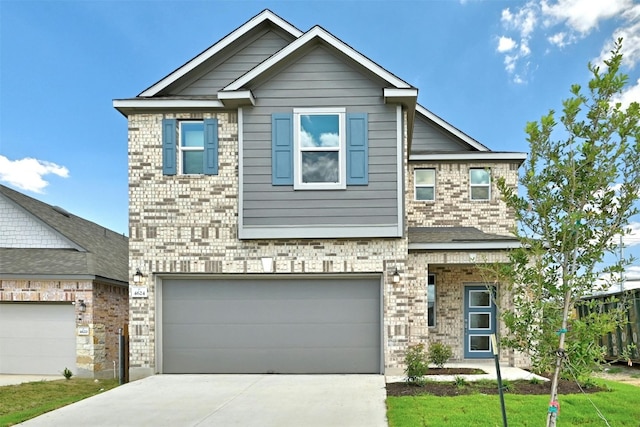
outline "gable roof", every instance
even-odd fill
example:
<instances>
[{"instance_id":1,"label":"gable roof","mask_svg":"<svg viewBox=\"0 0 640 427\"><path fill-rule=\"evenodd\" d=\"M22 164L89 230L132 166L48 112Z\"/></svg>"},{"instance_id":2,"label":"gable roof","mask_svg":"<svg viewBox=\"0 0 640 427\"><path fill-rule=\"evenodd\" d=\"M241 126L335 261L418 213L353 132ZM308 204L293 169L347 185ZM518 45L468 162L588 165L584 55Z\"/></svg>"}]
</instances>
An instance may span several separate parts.
<instances>
[{"instance_id":1,"label":"gable roof","mask_svg":"<svg viewBox=\"0 0 640 427\"><path fill-rule=\"evenodd\" d=\"M231 45L244 35L254 29L266 23L270 23L297 38L303 33L298 29L269 10L265 9L260 13L207 49L168 75L139 94L138 97L151 97L156 95L164 89L196 68L225 48Z\"/></svg>"},{"instance_id":2,"label":"gable roof","mask_svg":"<svg viewBox=\"0 0 640 427\"><path fill-rule=\"evenodd\" d=\"M61 249L39 248L0 248L0 276L27 276L31 277L44 276L96 278L97 277L118 282L124 285L128 284L128 238L68 212L61 208L44 203L0 184L0 195L32 217L69 241L72 248Z\"/></svg>"}]
</instances>

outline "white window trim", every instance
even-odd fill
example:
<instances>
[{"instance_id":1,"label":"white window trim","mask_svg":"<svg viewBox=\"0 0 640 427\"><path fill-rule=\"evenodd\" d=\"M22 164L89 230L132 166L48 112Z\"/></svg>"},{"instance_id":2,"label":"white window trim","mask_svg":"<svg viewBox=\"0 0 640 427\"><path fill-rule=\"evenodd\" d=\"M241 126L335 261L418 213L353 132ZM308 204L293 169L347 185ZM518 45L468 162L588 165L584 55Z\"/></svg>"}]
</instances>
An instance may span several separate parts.
<instances>
[{"instance_id":1,"label":"white window trim","mask_svg":"<svg viewBox=\"0 0 640 427\"><path fill-rule=\"evenodd\" d=\"M415 168L414 171L414 201L421 202L434 202L436 199L436 185L437 173L435 168ZM433 171L434 175L434 185L418 185L416 175L418 171L423 171L428 170ZM425 199L425 200L417 198L417 188L428 188L433 187L433 199Z\"/></svg>"},{"instance_id":2,"label":"white window trim","mask_svg":"<svg viewBox=\"0 0 640 427\"><path fill-rule=\"evenodd\" d=\"M178 161L178 174L188 176L200 176L204 174L204 173L189 174L183 172L183 153L191 151L202 151L204 156L204 143L202 147L186 147L182 146L182 125L186 123L203 123L203 133L204 131L204 120L179 120L178 123L177 149Z\"/></svg>"},{"instance_id":3,"label":"white window trim","mask_svg":"<svg viewBox=\"0 0 640 427\"><path fill-rule=\"evenodd\" d=\"M295 108L293 111L294 167L294 190L323 190L346 189L346 108ZM302 182L301 148L299 140L300 124L300 115L307 115L310 114L335 114L339 116L339 123L340 143L336 150L339 154L339 174L340 180L336 183L306 183ZM324 147L321 151L331 151Z\"/></svg>"},{"instance_id":4,"label":"white window trim","mask_svg":"<svg viewBox=\"0 0 640 427\"><path fill-rule=\"evenodd\" d=\"M470 168L469 173L469 196L471 201L491 201L491 183L492 179L491 170L486 168ZM489 176L489 184L473 184L471 180L471 175L473 170L483 170L487 172ZM479 199L473 198L473 194L472 189L475 188L482 188L487 186L488 190L488 197Z\"/></svg>"},{"instance_id":5,"label":"white window trim","mask_svg":"<svg viewBox=\"0 0 640 427\"><path fill-rule=\"evenodd\" d=\"M428 328L433 328L437 327L438 322L437 321L437 286L435 274L427 274L427 310L426 314L427 318L427 324ZM429 300L428 290L429 282L429 277L433 277L434 294L433 303L433 325L429 325L428 313L429 307L428 308Z\"/></svg>"}]
</instances>

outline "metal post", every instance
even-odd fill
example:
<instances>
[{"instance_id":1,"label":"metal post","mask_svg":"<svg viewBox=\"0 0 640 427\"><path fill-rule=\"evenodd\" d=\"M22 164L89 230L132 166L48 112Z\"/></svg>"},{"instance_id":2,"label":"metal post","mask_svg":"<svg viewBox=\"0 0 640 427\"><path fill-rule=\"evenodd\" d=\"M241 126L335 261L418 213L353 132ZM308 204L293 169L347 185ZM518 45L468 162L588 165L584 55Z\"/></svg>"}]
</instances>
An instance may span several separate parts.
<instances>
[{"instance_id":1,"label":"metal post","mask_svg":"<svg viewBox=\"0 0 640 427\"><path fill-rule=\"evenodd\" d=\"M492 349L494 356L497 375L498 389L500 398L502 414L503 424L504 427L508 427L507 420L506 411L501 374L499 360L499 355L496 337L494 333L491 336L492 345Z\"/></svg>"},{"instance_id":2,"label":"metal post","mask_svg":"<svg viewBox=\"0 0 640 427\"><path fill-rule=\"evenodd\" d=\"M119 362L119 384L121 385L125 383L125 355L124 353L126 349L125 346L125 338L123 332L123 328L118 328L119 340L119 358L118 356Z\"/></svg>"}]
</instances>

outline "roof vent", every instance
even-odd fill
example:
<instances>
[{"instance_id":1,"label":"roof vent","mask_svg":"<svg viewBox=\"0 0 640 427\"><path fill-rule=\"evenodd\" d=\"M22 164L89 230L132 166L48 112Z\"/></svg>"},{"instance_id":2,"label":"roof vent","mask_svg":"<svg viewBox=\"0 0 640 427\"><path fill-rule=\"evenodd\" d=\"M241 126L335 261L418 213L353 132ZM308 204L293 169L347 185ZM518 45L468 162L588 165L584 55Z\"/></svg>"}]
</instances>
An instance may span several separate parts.
<instances>
[{"instance_id":1,"label":"roof vent","mask_svg":"<svg viewBox=\"0 0 640 427\"><path fill-rule=\"evenodd\" d=\"M69 218L71 214L69 212L62 208L58 206L52 206L53 209L57 212L64 216Z\"/></svg>"}]
</instances>

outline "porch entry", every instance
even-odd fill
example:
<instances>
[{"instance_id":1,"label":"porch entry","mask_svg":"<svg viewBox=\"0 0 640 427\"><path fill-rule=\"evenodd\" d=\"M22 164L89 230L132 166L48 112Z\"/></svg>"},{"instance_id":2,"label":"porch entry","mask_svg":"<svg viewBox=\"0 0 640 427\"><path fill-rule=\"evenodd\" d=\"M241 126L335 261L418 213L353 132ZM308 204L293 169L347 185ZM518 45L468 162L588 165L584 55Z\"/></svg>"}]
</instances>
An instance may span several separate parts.
<instances>
[{"instance_id":1,"label":"porch entry","mask_svg":"<svg viewBox=\"0 0 640 427\"><path fill-rule=\"evenodd\" d=\"M466 358L489 358L493 357L491 345L491 334L496 333L496 322L495 287L483 285L473 285L464 287L464 356Z\"/></svg>"}]
</instances>

